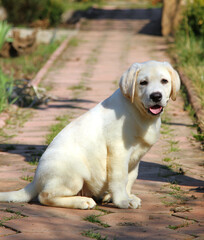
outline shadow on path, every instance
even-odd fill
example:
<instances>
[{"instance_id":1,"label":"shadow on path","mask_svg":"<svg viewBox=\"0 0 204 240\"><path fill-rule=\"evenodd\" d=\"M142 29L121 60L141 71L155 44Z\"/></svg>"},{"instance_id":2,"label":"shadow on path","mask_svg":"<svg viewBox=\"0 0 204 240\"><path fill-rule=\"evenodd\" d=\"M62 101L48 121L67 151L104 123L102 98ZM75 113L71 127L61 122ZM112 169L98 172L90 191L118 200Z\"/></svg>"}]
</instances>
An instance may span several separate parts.
<instances>
[{"instance_id":1,"label":"shadow on path","mask_svg":"<svg viewBox=\"0 0 204 240\"><path fill-rule=\"evenodd\" d=\"M177 126L181 126L188 127L192 128L198 126L195 124L187 124L183 123L171 122L165 122L167 121L163 122L162 120L162 124L167 125L173 126L171 125L175 126L173 125Z\"/></svg>"},{"instance_id":2,"label":"shadow on path","mask_svg":"<svg viewBox=\"0 0 204 240\"><path fill-rule=\"evenodd\" d=\"M143 180L153 181L160 182L166 182L177 183L178 185L193 186L197 187L202 186L204 186L204 181L184 175L184 173L180 172L175 172L171 169L167 168L165 165L157 164L157 163L141 161L140 163L138 179Z\"/></svg>"},{"instance_id":3,"label":"shadow on path","mask_svg":"<svg viewBox=\"0 0 204 240\"><path fill-rule=\"evenodd\" d=\"M45 110L47 108L58 108L71 109L75 109L86 110L86 111L90 109L91 108L82 107L78 104L81 103L93 103L97 104L97 102L85 99L56 99L58 100L53 100L47 105L41 105L36 108L39 110Z\"/></svg>"},{"instance_id":4,"label":"shadow on path","mask_svg":"<svg viewBox=\"0 0 204 240\"><path fill-rule=\"evenodd\" d=\"M161 35L161 20L162 10L161 8L145 9L105 9L95 8L91 8L89 9L84 11L80 10L79 11L75 11L72 15L67 21L68 24L74 24L76 23L82 18L90 20L113 20L124 21L128 20L135 21L139 20L138 24L142 25L141 26L141 30L140 28L139 33L143 34L152 35ZM106 26L106 30L113 30L113 29L110 24ZM147 20L146 24L141 24L141 20ZM124 27L123 30L127 30ZM94 30L97 30L97 26L96 29Z\"/></svg>"}]
</instances>

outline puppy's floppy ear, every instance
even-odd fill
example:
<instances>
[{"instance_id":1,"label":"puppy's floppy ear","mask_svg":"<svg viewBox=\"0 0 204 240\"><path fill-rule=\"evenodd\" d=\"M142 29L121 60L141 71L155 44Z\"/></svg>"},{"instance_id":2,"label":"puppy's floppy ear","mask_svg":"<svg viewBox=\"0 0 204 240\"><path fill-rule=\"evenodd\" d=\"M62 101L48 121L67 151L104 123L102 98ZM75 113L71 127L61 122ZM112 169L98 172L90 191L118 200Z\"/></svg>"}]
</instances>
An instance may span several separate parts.
<instances>
[{"instance_id":1,"label":"puppy's floppy ear","mask_svg":"<svg viewBox=\"0 0 204 240\"><path fill-rule=\"evenodd\" d=\"M179 75L177 71L173 69L173 68L168 62L164 62L164 64L167 68L171 76L171 95L170 95L173 101L177 100L176 99L177 94L180 88L180 84L181 84Z\"/></svg>"},{"instance_id":2,"label":"puppy's floppy ear","mask_svg":"<svg viewBox=\"0 0 204 240\"><path fill-rule=\"evenodd\" d=\"M135 94L136 82L138 73L141 67L142 66L138 63L134 63L122 76L120 80L119 86L120 86L121 91L125 97L129 98L133 104Z\"/></svg>"}]
</instances>

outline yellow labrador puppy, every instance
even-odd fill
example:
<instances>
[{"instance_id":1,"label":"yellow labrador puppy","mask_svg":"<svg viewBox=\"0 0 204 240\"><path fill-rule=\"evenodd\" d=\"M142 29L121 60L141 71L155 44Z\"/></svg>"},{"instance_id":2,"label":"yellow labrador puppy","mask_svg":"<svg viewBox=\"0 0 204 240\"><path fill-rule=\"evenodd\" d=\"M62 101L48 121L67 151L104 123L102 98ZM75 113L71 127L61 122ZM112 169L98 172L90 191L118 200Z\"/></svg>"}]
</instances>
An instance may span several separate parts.
<instances>
[{"instance_id":1,"label":"yellow labrador puppy","mask_svg":"<svg viewBox=\"0 0 204 240\"><path fill-rule=\"evenodd\" d=\"M137 177L140 158L145 154L158 139L161 121L160 116L170 97L174 100L180 87L180 81L178 73L174 70L170 64L166 62L149 61L142 63L134 63L122 76L120 80L120 88L115 91L111 96L77 119L64 128L54 139L42 156L38 165L33 182L29 184L23 189L17 191L0 193L0 201L17 202L28 202L32 199L37 196L42 204L59 207L86 209L93 208L96 204L92 197L96 198L102 198L106 201L112 200L115 205L120 208L138 208L141 204L141 200L133 194L131 192L132 185Z\"/></svg>"}]
</instances>

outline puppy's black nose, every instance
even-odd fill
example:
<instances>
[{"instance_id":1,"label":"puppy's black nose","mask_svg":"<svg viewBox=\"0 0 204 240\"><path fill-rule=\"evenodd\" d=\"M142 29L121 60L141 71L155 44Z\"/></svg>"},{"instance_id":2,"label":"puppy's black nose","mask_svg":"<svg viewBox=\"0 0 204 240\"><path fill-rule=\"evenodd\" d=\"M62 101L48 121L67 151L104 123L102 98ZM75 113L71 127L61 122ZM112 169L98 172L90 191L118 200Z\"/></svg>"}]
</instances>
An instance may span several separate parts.
<instances>
[{"instance_id":1,"label":"puppy's black nose","mask_svg":"<svg viewBox=\"0 0 204 240\"><path fill-rule=\"evenodd\" d=\"M150 98L152 101L157 103L157 102L161 101L162 97L162 94L159 92L155 92L151 94L150 97Z\"/></svg>"}]
</instances>

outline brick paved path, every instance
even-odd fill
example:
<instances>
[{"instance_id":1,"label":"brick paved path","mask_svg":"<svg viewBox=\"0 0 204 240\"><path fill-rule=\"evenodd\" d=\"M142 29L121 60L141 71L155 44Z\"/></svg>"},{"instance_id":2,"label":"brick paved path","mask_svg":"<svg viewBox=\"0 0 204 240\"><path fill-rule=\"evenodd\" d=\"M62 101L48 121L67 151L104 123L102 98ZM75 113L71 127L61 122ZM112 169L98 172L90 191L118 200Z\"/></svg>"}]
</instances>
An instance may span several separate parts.
<instances>
[{"instance_id":1,"label":"brick paved path","mask_svg":"<svg viewBox=\"0 0 204 240\"><path fill-rule=\"evenodd\" d=\"M196 133L193 124L187 113L183 111L183 101L180 95L176 102L171 102L163 117L162 133L160 139L146 156L141 160L139 178L134 185L133 190L142 200L142 208L134 210L115 208L112 204L101 206L97 209L87 211L81 210L65 209L42 206L36 201L26 204L0 203L0 238L7 240L13 239L17 240L70 239L89 239L81 233L96 239L192 239L203 239L203 172L203 153L199 148L199 144L192 139L192 133ZM137 11L122 12L105 10L105 15L99 15L97 19L82 22L80 31L77 37L78 46L68 47L43 81L42 85L51 87L50 93L58 97L57 101L52 101L46 106L41 106L33 111L33 117L27 121L14 138L0 145L1 150L0 155L0 191L19 189L27 184L26 177L33 177L35 165L27 164L29 160L39 156L45 148L45 137L49 130L50 125L56 122L56 117L66 114L74 118L80 115L108 96L116 89L117 83L122 73L134 62L139 62L153 59L163 61L169 60L165 53L166 46L163 38L159 36L148 35L156 25L157 10ZM89 221L84 220L87 216Z\"/></svg>"}]
</instances>

